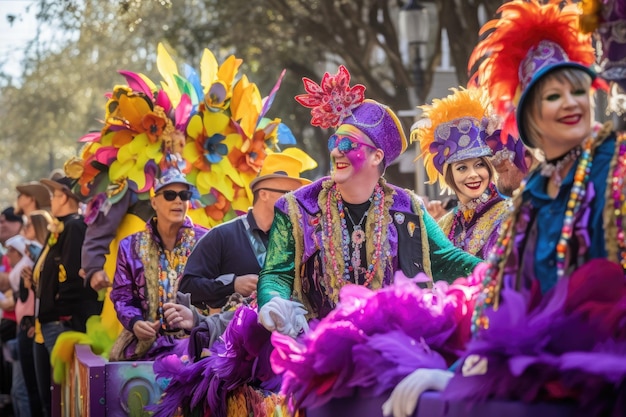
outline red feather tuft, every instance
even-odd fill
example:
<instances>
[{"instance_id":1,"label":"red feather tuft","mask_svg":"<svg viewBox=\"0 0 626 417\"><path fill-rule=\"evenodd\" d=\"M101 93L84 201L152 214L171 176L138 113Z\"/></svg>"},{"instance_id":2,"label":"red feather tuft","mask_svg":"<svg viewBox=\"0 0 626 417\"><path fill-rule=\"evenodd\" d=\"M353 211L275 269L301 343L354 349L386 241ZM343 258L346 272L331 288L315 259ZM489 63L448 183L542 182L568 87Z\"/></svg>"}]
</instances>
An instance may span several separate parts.
<instances>
[{"instance_id":1,"label":"red feather tuft","mask_svg":"<svg viewBox=\"0 0 626 417\"><path fill-rule=\"evenodd\" d=\"M568 0L563 8L559 7L564 2L552 0L544 6L535 0L527 1L516 0L503 4L498 10L500 18L487 22L480 31L482 39L471 54L468 65L468 72L476 71L470 75L470 82L477 85L483 85L487 87L496 112L507 118L519 100L519 67L530 49L543 40L552 41L563 48L571 61L589 66L594 62L595 58L589 35L582 34L578 28L578 11L575 4Z\"/></svg>"},{"instance_id":2,"label":"red feather tuft","mask_svg":"<svg viewBox=\"0 0 626 417\"><path fill-rule=\"evenodd\" d=\"M599 77L597 77L593 80L592 84L592 88L606 92L608 92L610 88L609 84L603 79Z\"/></svg>"},{"instance_id":3,"label":"red feather tuft","mask_svg":"<svg viewBox=\"0 0 626 417\"><path fill-rule=\"evenodd\" d=\"M506 143L509 135L515 138L519 138L519 133L516 121L515 112L510 112L504 120L501 132L500 140L501 138L502 143Z\"/></svg>"}]
</instances>

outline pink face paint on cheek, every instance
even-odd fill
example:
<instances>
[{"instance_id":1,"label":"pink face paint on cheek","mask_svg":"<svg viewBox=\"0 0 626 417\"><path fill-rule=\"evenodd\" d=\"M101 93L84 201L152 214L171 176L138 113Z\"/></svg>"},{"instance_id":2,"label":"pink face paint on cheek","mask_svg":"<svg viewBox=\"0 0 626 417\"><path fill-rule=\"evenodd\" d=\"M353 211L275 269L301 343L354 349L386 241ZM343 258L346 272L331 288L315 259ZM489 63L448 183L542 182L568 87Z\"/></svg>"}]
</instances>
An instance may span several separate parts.
<instances>
[{"instance_id":1,"label":"pink face paint on cheek","mask_svg":"<svg viewBox=\"0 0 626 417\"><path fill-rule=\"evenodd\" d=\"M345 155L350 162L355 171L360 171L366 159L365 151L361 148L349 151Z\"/></svg>"}]
</instances>

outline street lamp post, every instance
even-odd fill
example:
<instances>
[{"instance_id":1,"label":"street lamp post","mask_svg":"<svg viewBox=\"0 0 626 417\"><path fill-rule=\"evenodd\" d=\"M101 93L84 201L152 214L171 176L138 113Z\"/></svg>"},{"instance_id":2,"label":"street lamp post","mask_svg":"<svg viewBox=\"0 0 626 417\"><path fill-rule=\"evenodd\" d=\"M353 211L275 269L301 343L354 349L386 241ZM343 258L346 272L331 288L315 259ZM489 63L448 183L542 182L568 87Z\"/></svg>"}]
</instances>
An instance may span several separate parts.
<instances>
[{"instance_id":1,"label":"street lamp post","mask_svg":"<svg viewBox=\"0 0 626 417\"><path fill-rule=\"evenodd\" d=\"M420 105L426 100L424 76L423 48L427 45L430 39L430 32L431 24L428 9L417 0L411 0L399 11L399 37L401 42L408 46L409 52L409 58L413 53L413 58L410 62L412 66L412 72L416 96Z\"/></svg>"},{"instance_id":2,"label":"street lamp post","mask_svg":"<svg viewBox=\"0 0 626 417\"><path fill-rule=\"evenodd\" d=\"M424 69L423 64L429 62L422 57L423 50L427 46L431 35L431 19L429 15L428 10L419 0L410 0L399 10L398 30L401 46L406 47L408 51L408 61L410 66L412 66L412 72L414 86L411 105L414 107L424 103L426 99L425 88ZM426 172L422 161L415 163L415 189L416 193L423 196L426 195L425 182ZM418 143L415 144L416 157L420 152L420 148Z\"/></svg>"}]
</instances>

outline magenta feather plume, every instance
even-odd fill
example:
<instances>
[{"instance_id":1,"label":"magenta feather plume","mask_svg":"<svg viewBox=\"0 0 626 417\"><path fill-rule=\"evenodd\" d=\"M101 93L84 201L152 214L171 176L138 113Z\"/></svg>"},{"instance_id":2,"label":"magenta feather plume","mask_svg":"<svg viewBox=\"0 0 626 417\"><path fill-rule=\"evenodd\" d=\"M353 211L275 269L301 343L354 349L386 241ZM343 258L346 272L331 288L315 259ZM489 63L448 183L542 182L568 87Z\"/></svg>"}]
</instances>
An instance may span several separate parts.
<instances>
[{"instance_id":1,"label":"magenta feather plume","mask_svg":"<svg viewBox=\"0 0 626 417\"><path fill-rule=\"evenodd\" d=\"M446 360L440 354L433 350L423 340L416 340L409 338L404 332L397 331L371 336L366 343L354 347L353 352L355 372L349 382L350 386L371 389L371 396L378 396L394 387L406 376L418 368L443 369L447 368Z\"/></svg>"},{"instance_id":2,"label":"magenta feather plume","mask_svg":"<svg viewBox=\"0 0 626 417\"><path fill-rule=\"evenodd\" d=\"M458 352L469 338L469 319L472 311L473 301L479 292L478 281L461 280L454 284L438 283L431 289L420 289L413 280L399 277L391 286L375 291L357 285L347 285L341 289L339 305L333 311L318 323L312 325L310 331L297 340L278 334L272 334L272 342L275 349L271 357L273 370L283 376L282 393L291 398L295 407L318 407L332 399L353 395L358 390L363 395L377 395L392 388L404 377L419 367L443 369L447 367L446 359L455 358L454 352Z\"/></svg>"},{"instance_id":3,"label":"magenta feather plume","mask_svg":"<svg viewBox=\"0 0 626 417\"><path fill-rule=\"evenodd\" d=\"M207 402L210 409L218 416L226 410L226 400L228 393L248 383L277 388L276 376L269 367L270 333L258 323L258 314L253 308L244 305L238 308L222 337L211 348L211 355L207 359L208 363L205 377L211 380L207 394Z\"/></svg>"},{"instance_id":4,"label":"magenta feather plume","mask_svg":"<svg viewBox=\"0 0 626 417\"><path fill-rule=\"evenodd\" d=\"M179 407L188 408L192 401L194 394L198 392L205 383L204 373L207 365L207 361L191 362L186 361L175 355L168 355L159 358L154 362L153 369L158 379L162 379L169 380L159 403L150 407L149 411L154 411L153 417L170 417L176 414ZM196 389L189 389L194 386Z\"/></svg>"},{"instance_id":5,"label":"magenta feather plume","mask_svg":"<svg viewBox=\"0 0 626 417\"><path fill-rule=\"evenodd\" d=\"M183 94L178 105L176 109L174 120L175 120L175 127L182 132L184 132L192 113L193 109L193 105L191 99L188 94Z\"/></svg>"},{"instance_id":6,"label":"magenta feather plume","mask_svg":"<svg viewBox=\"0 0 626 417\"><path fill-rule=\"evenodd\" d=\"M96 142L100 141L101 137L101 132L91 132L79 138L78 142L83 143L87 143Z\"/></svg>"},{"instance_id":7,"label":"magenta feather plume","mask_svg":"<svg viewBox=\"0 0 626 417\"><path fill-rule=\"evenodd\" d=\"M165 90L159 90L156 95L155 104L163 108L165 113L169 116L172 109L172 105L171 100ZM184 131L184 129L180 129L176 126L178 130Z\"/></svg>"},{"instance_id":8,"label":"magenta feather plume","mask_svg":"<svg viewBox=\"0 0 626 417\"><path fill-rule=\"evenodd\" d=\"M125 77L126 81L128 85L132 90L141 92L148 97L152 97L153 93L147 83L143 80L139 74L129 71L121 70L117 72Z\"/></svg>"},{"instance_id":9,"label":"magenta feather plume","mask_svg":"<svg viewBox=\"0 0 626 417\"><path fill-rule=\"evenodd\" d=\"M165 389L161 403L154 408L157 417L169 416L179 407L187 411L200 411L203 416L210 411L211 416L227 416L227 396L237 389L249 384L267 390L277 390L280 386L280 378L271 369L269 356L272 349L269 332L259 324L256 311L248 306L242 306L237 310L223 335L209 348L210 355L194 363L182 361L175 354L155 361L155 373L162 378L169 378L170 382Z\"/></svg>"}]
</instances>

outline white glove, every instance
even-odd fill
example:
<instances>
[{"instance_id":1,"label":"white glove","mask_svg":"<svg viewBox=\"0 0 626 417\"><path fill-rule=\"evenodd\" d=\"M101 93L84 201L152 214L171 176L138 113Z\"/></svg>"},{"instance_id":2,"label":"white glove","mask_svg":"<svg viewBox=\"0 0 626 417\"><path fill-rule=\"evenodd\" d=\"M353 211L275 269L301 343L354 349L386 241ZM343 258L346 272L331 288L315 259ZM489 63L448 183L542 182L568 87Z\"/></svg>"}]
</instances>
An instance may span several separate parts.
<instances>
[{"instance_id":1,"label":"white glove","mask_svg":"<svg viewBox=\"0 0 626 417\"><path fill-rule=\"evenodd\" d=\"M295 338L301 331L308 331L308 324L305 317L307 311L302 304L276 296L266 303L259 311L259 321L267 330L272 331L276 330L278 332Z\"/></svg>"},{"instance_id":2,"label":"white glove","mask_svg":"<svg viewBox=\"0 0 626 417\"><path fill-rule=\"evenodd\" d=\"M382 406L382 411L385 417L406 417L410 416L415 412L416 406L421 395L426 391L432 390L441 391L445 389L449 381L453 376L452 372L445 370L420 368L410 374L401 381L394 389L388 400Z\"/></svg>"}]
</instances>

